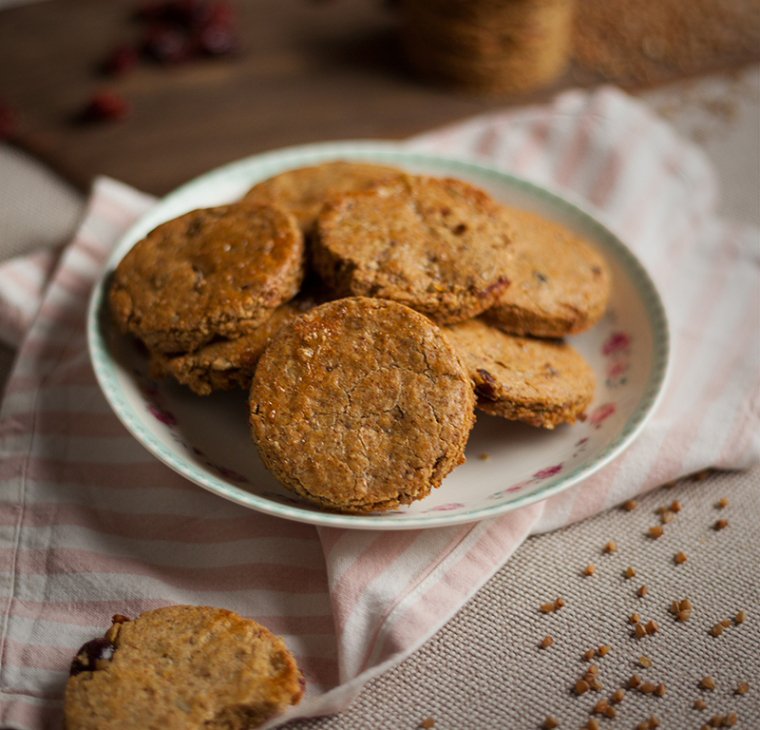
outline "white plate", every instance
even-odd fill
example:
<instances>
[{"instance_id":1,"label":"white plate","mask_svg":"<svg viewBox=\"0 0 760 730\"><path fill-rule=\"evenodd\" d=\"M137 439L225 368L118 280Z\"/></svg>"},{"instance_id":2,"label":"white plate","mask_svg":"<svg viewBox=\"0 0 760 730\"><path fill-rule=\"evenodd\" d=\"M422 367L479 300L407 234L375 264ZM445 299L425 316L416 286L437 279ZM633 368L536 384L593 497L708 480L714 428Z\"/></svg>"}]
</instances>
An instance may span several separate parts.
<instances>
[{"instance_id":1,"label":"white plate","mask_svg":"<svg viewBox=\"0 0 760 730\"><path fill-rule=\"evenodd\" d=\"M112 408L133 435L160 460L190 480L220 496L250 508L287 519L323 525L367 529L411 529L456 524L492 517L553 495L589 476L631 444L651 413L662 390L668 363L668 331L664 310L654 285L635 257L616 237L583 210L547 191L509 175L472 163L411 152L396 144L380 142L343 142L294 147L248 158L207 173L170 194L130 229L115 249L92 295L88 317L88 339L91 358L99 383ZM145 357L130 339L118 335L110 323L105 292L109 275L130 247L158 224L193 209L237 200L252 184L284 170L340 158L369 160L417 172L462 178L480 186L501 201L528 208L569 226L597 246L611 266L614 280L608 311L593 329L569 340L591 363L597 377L597 390L586 421L546 431L479 413L466 449L467 461L452 472L430 496L398 511L381 515L355 516L322 512L301 501L285 489L265 470L251 441L247 423L246 392L224 392L202 397L175 383L150 381Z\"/></svg>"}]
</instances>

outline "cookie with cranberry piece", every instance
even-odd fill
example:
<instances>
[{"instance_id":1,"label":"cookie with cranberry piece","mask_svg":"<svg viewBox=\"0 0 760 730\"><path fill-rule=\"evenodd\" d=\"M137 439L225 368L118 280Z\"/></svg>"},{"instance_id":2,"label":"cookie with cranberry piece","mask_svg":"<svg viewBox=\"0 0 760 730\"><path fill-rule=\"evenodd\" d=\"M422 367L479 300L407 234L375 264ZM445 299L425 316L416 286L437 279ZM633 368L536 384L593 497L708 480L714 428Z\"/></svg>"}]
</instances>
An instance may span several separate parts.
<instances>
[{"instance_id":1,"label":"cookie with cranberry piece","mask_svg":"<svg viewBox=\"0 0 760 730\"><path fill-rule=\"evenodd\" d=\"M590 366L580 354L567 344L557 341L512 336L490 326L479 318L443 328L444 333L457 350L474 385L478 408L490 414L550 429L562 422L574 423L577 419L582 418L593 397L595 385L595 376Z\"/></svg>"},{"instance_id":2,"label":"cookie with cranberry piece","mask_svg":"<svg viewBox=\"0 0 760 730\"><path fill-rule=\"evenodd\" d=\"M425 497L454 467L464 461L464 447L474 421L474 391L458 356L438 327L421 314L392 301L357 297L337 300L316 307L284 327L270 343L257 365L250 394L250 422L253 439L265 466L286 488L324 509L349 513L383 512Z\"/></svg>"},{"instance_id":3,"label":"cookie with cranberry piece","mask_svg":"<svg viewBox=\"0 0 760 730\"><path fill-rule=\"evenodd\" d=\"M511 259L512 229L500 206L484 192L463 181L420 176L402 175L364 191L348 193L327 202L318 218L317 233L313 245L313 265L319 276L340 296L365 296L394 300L425 314L438 323L451 323L471 318L495 304L508 285L508 270Z\"/></svg>"},{"instance_id":4,"label":"cookie with cranberry piece","mask_svg":"<svg viewBox=\"0 0 760 730\"><path fill-rule=\"evenodd\" d=\"M152 350L165 353L193 351L216 337L235 338L253 330L264 322L278 306L292 298L298 292L304 270L304 252L303 237L292 215L274 206L235 204L193 211L158 226L128 252L116 268L110 288L110 303L113 316L121 331L134 334Z\"/></svg>"},{"instance_id":5,"label":"cookie with cranberry piece","mask_svg":"<svg viewBox=\"0 0 760 730\"><path fill-rule=\"evenodd\" d=\"M326 199L345 192L363 190L384 179L402 173L398 169L366 162L337 160L284 172L258 183L249 190L244 199L252 201L275 203L284 207L295 215L303 231L307 234L311 232L319 212Z\"/></svg>"},{"instance_id":6,"label":"cookie with cranberry piece","mask_svg":"<svg viewBox=\"0 0 760 730\"><path fill-rule=\"evenodd\" d=\"M514 226L514 257L510 273L511 286L502 293L497 303L487 311L486 316L489 322L512 334L546 337L559 337L584 331L597 322L606 309L611 283L611 273L603 257L592 245L565 227L529 211L509 208L507 212Z\"/></svg>"},{"instance_id":7,"label":"cookie with cranberry piece","mask_svg":"<svg viewBox=\"0 0 760 730\"><path fill-rule=\"evenodd\" d=\"M144 730L148 728L162 728L166 730L240 730L257 727L299 701L303 693L303 678L283 640L256 622L229 610L211 607L178 605L147 611L132 621L118 614L104 637L85 644L72 662L71 675L66 685L64 707L66 730Z\"/></svg>"}]
</instances>

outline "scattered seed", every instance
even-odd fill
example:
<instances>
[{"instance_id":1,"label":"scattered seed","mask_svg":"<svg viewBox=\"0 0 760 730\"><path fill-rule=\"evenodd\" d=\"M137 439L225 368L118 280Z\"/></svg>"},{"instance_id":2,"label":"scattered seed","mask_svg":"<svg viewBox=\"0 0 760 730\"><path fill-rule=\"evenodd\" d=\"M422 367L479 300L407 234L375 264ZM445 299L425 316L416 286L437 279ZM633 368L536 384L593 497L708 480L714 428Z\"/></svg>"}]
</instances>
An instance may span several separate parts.
<instances>
[{"instance_id":1,"label":"scattered seed","mask_svg":"<svg viewBox=\"0 0 760 730\"><path fill-rule=\"evenodd\" d=\"M419 724L419 727L428 730L434 727L435 722L433 717L428 717Z\"/></svg>"},{"instance_id":2,"label":"scattered seed","mask_svg":"<svg viewBox=\"0 0 760 730\"><path fill-rule=\"evenodd\" d=\"M540 606L540 610L545 613L547 613L551 612L555 610L555 604L552 602L549 602L545 603Z\"/></svg>"},{"instance_id":3,"label":"scattered seed","mask_svg":"<svg viewBox=\"0 0 760 730\"><path fill-rule=\"evenodd\" d=\"M680 602L676 600L673 600L671 604L670 611L675 614L677 614L680 610Z\"/></svg>"},{"instance_id":4,"label":"scattered seed","mask_svg":"<svg viewBox=\"0 0 760 730\"><path fill-rule=\"evenodd\" d=\"M638 590L637 592L640 597L643 597L647 595L648 591L647 587L646 585L642 585Z\"/></svg>"},{"instance_id":5,"label":"scattered seed","mask_svg":"<svg viewBox=\"0 0 760 730\"><path fill-rule=\"evenodd\" d=\"M687 556L681 551L680 551L675 555L674 560L676 564L681 564L687 561Z\"/></svg>"},{"instance_id":6,"label":"scattered seed","mask_svg":"<svg viewBox=\"0 0 760 730\"><path fill-rule=\"evenodd\" d=\"M710 722L710 726L715 727L720 727L723 723L724 719L722 715L716 715L711 718Z\"/></svg>"},{"instance_id":7,"label":"scattered seed","mask_svg":"<svg viewBox=\"0 0 760 730\"><path fill-rule=\"evenodd\" d=\"M676 481L671 481L661 485L664 487L662 488L671 489L675 487L677 483Z\"/></svg>"},{"instance_id":8,"label":"scattered seed","mask_svg":"<svg viewBox=\"0 0 760 730\"><path fill-rule=\"evenodd\" d=\"M609 540L604 547L604 552L609 553L613 553L617 551L617 546L615 542L616 541Z\"/></svg>"},{"instance_id":9,"label":"scattered seed","mask_svg":"<svg viewBox=\"0 0 760 730\"><path fill-rule=\"evenodd\" d=\"M655 717L657 716L651 715L649 719L649 727L653 729L659 727L660 724L658 718Z\"/></svg>"},{"instance_id":10,"label":"scattered seed","mask_svg":"<svg viewBox=\"0 0 760 730\"><path fill-rule=\"evenodd\" d=\"M690 618L691 614L691 611L686 609L684 610L679 611L678 616L678 620L684 622L682 621L686 621Z\"/></svg>"},{"instance_id":11,"label":"scattered seed","mask_svg":"<svg viewBox=\"0 0 760 730\"><path fill-rule=\"evenodd\" d=\"M691 476L692 480L697 481L702 481L706 479L710 474L712 470L708 468L701 471L695 473Z\"/></svg>"},{"instance_id":12,"label":"scattered seed","mask_svg":"<svg viewBox=\"0 0 760 730\"><path fill-rule=\"evenodd\" d=\"M555 610L559 610L561 608L566 605L564 600L560 597L559 597L555 600L554 604Z\"/></svg>"},{"instance_id":13,"label":"scattered seed","mask_svg":"<svg viewBox=\"0 0 760 730\"><path fill-rule=\"evenodd\" d=\"M641 623L636 623L634 629L636 638L640 639L646 636L647 632L645 628Z\"/></svg>"},{"instance_id":14,"label":"scattered seed","mask_svg":"<svg viewBox=\"0 0 760 730\"><path fill-rule=\"evenodd\" d=\"M598 722L593 718L589 718L587 722L586 727L588 730L599 730L600 727Z\"/></svg>"},{"instance_id":15,"label":"scattered seed","mask_svg":"<svg viewBox=\"0 0 760 730\"><path fill-rule=\"evenodd\" d=\"M654 510L655 514L660 515L664 514L665 511L667 511L667 507L661 506Z\"/></svg>"},{"instance_id":16,"label":"scattered seed","mask_svg":"<svg viewBox=\"0 0 760 730\"><path fill-rule=\"evenodd\" d=\"M638 687L641 683L640 679L637 674L633 674L628 681L628 688L634 689Z\"/></svg>"},{"instance_id":17,"label":"scattered seed","mask_svg":"<svg viewBox=\"0 0 760 730\"><path fill-rule=\"evenodd\" d=\"M590 563L586 566L586 567L584 572L586 576L590 576L596 573L596 567L594 564Z\"/></svg>"},{"instance_id":18,"label":"scattered seed","mask_svg":"<svg viewBox=\"0 0 760 730\"><path fill-rule=\"evenodd\" d=\"M727 714L724 719L724 725L728 726L732 726L736 724L738 720L738 716L737 713L732 711Z\"/></svg>"},{"instance_id":19,"label":"scattered seed","mask_svg":"<svg viewBox=\"0 0 760 730\"><path fill-rule=\"evenodd\" d=\"M640 691L646 694L650 694L654 692L656 686L651 682L644 682L640 687Z\"/></svg>"},{"instance_id":20,"label":"scattered seed","mask_svg":"<svg viewBox=\"0 0 760 730\"><path fill-rule=\"evenodd\" d=\"M680 502L678 500L674 500L671 504L669 508L671 512L676 513L680 512L681 508Z\"/></svg>"},{"instance_id":21,"label":"scattered seed","mask_svg":"<svg viewBox=\"0 0 760 730\"><path fill-rule=\"evenodd\" d=\"M594 708L593 712L600 714L604 713L607 708L608 710L609 702L605 699L600 699L596 704Z\"/></svg>"},{"instance_id":22,"label":"scattered seed","mask_svg":"<svg viewBox=\"0 0 760 730\"><path fill-rule=\"evenodd\" d=\"M647 634L651 634L655 633L660 629L654 620L651 620L647 622L645 629Z\"/></svg>"},{"instance_id":23,"label":"scattered seed","mask_svg":"<svg viewBox=\"0 0 760 730\"><path fill-rule=\"evenodd\" d=\"M486 453L480 453L478 457L479 459L484 461L490 459L490 454Z\"/></svg>"},{"instance_id":24,"label":"scattered seed","mask_svg":"<svg viewBox=\"0 0 760 730\"><path fill-rule=\"evenodd\" d=\"M648 532L651 537L655 539L661 537L664 532L662 525L656 525L649 528Z\"/></svg>"},{"instance_id":25,"label":"scattered seed","mask_svg":"<svg viewBox=\"0 0 760 730\"><path fill-rule=\"evenodd\" d=\"M724 627L719 623L713 626L710 630L711 635L715 637L719 636L723 633Z\"/></svg>"},{"instance_id":26,"label":"scattered seed","mask_svg":"<svg viewBox=\"0 0 760 730\"><path fill-rule=\"evenodd\" d=\"M617 688L612 696L612 701L615 703L621 703L625 696L625 690L621 688Z\"/></svg>"},{"instance_id":27,"label":"scattered seed","mask_svg":"<svg viewBox=\"0 0 760 730\"><path fill-rule=\"evenodd\" d=\"M669 510L667 510L662 514L661 519L663 524L670 524L675 518L675 513Z\"/></svg>"},{"instance_id":28,"label":"scattered seed","mask_svg":"<svg viewBox=\"0 0 760 730\"><path fill-rule=\"evenodd\" d=\"M715 530L721 530L728 526L728 521L725 519L721 519L717 520L714 526Z\"/></svg>"},{"instance_id":29,"label":"scattered seed","mask_svg":"<svg viewBox=\"0 0 760 730\"><path fill-rule=\"evenodd\" d=\"M650 725L648 720L640 723L636 726L636 730L650 730Z\"/></svg>"},{"instance_id":30,"label":"scattered seed","mask_svg":"<svg viewBox=\"0 0 760 730\"><path fill-rule=\"evenodd\" d=\"M635 500L631 499L630 499L625 502L624 502L623 506L626 511L631 511L635 509L638 505L638 504Z\"/></svg>"},{"instance_id":31,"label":"scattered seed","mask_svg":"<svg viewBox=\"0 0 760 730\"><path fill-rule=\"evenodd\" d=\"M719 622L720 624L723 628L727 628L731 626L731 620L729 619L724 619Z\"/></svg>"},{"instance_id":32,"label":"scattered seed","mask_svg":"<svg viewBox=\"0 0 760 730\"><path fill-rule=\"evenodd\" d=\"M605 656L611 651L611 647L608 645L601 645L597 650L600 656Z\"/></svg>"},{"instance_id":33,"label":"scattered seed","mask_svg":"<svg viewBox=\"0 0 760 730\"><path fill-rule=\"evenodd\" d=\"M717 506L718 508L722 509L728 506L728 499L725 497L723 497L718 501Z\"/></svg>"},{"instance_id":34,"label":"scattered seed","mask_svg":"<svg viewBox=\"0 0 760 730\"><path fill-rule=\"evenodd\" d=\"M592 675L588 681L589 686L596 691L603 689L603 685L600 679L596 675Z\"/></svg>"},{"instance_id":35,"label":"scattered seed","mask_svg":"<svg viewBox=\"0 0 760 730\"><path fill-rule=\"evenodd\" d=\"M647 657L643 655L638 660L640 665L644 668L651 668L653 663L652 664L652 660Z\"/></svg>"},{"instance_id":36,"label":"scattered seed","mask_svg":"<svg viewBox=\"0 0 760 730\"><path fill-rule=\"evenodd\" d=\"M740 624L744 622L746 618L746 613L744 610L740 610L733 619L736 624Z\"/></svg>"},{"instance_id":37,"label":"scattered seed","mask_svg":"<svg viewBox=\"0 0 760 730\"><path fill-rule=\"evenodd\" d=\"M576 683L575 688L576 695L580 695L588 691L590 688L589 684L583 679L579 679Z\"/></svg>"},{"instance_id":38,"label":"scattered seed","mask_svg":"<svg viewBox=\"0 0 760 730\"><path fill-rule=\"evenodd\" d=\"M706 703L701 699L697 699L694 704L695 709L702 710L706 709Z\"/></svg>"},{"instance_id":39,"label":"scattered seed","mask_svg":"<svg viewBox=\"0 0 760 730\"><path fill-rule=\"evenodd\" d=\"M746 682L741 682L738 686L736 690L736 694L740 694L741 695L746 694L749 690L749 684Z\"/></svg>"},{"instance_id":40,"label":"scattered seed","mask_svg":"<svg viewBox=\"0 0 760 730\"><path fill-rule=\"evenodd\" d=\"M592 675L596 675L599 671L599 667L595 664L591 664L588 668L587 673Z\"/></svg>"},{"instance_id":41,"label":"scattered seed","mask_svg":"<svg viewBox=\"0 0 760 730\"><path fill-rule=\"evenodd\" d=\"M583 656L585 659L590 661L595 655L595 651L594 649L590 649L585 652L584 652Z\"/></svg>"},{"instance_id":42,"label":"scattered seed","mask_svg":"<svg viewBox=\"0 0 760 730\"><path fill-rule=\"evenodd\" d=\"M547 730L555 730L559 725L556 719L551 716L547 716L544 722L543 727Z\"/></svg>"},{"instance_id":43,"label":"scattered seed","mask_svg":"<svg viewBox=\"0 0 760 730\"><path fill-rule=\"evenodd\" d=\"M626 569L626 578L631 578L635 576L636 572L634 568L630 566Z\"/></svg>"},{"instance_id":44,"label":"scattered seed","mask_svg":"<svg viewBox=\"0 0 760 730\"><path fill-rule=\"evenodd\" d=\"M702 678L699 683L699 687L705 690L714 690L716 685L712 677L708 675Z\"/></svg>"},{"instance_id":45,"label":"scattered seed","mask_svg":"<svg viewBox=\"0 0 760 730\"><path fill-rule=\"evenodd\" d=\"M633 613L629 619L630 623L634 624L639 623L640 619L639 615L637 613Z\"/></svg>"},{"instance_id":46,"label":"scattered seed","mask_svg":"<svg viewBox=\"0 0 760 730\"><path fill-rule=\"evenodd\" d=\"M604 712L604 715L608 718L614 718L616 715L616 711L613 707L609 706Z\"/></svg>"},{"instance_id":47,"label":"scattered seed","mask_svg":"<svg viewBox=\"0 0 760 730\"><path fill-rule=\"evenodd\" d=\"M547 635L541 642L540 647L545 649L553 645L554 641L552 637Z\"/></svg>"},{"instance_id":48,"label":"scattered seed","mask_svg":"<svg viewBox=\"0 0 760 730\"><path fill-rule=\"evenodd\" d=\"M665 683L660 683L655 687L654 694L659 697L660 697L664 696L666 692L666 688L664 684Z\"/></svg>"}]
</instances>

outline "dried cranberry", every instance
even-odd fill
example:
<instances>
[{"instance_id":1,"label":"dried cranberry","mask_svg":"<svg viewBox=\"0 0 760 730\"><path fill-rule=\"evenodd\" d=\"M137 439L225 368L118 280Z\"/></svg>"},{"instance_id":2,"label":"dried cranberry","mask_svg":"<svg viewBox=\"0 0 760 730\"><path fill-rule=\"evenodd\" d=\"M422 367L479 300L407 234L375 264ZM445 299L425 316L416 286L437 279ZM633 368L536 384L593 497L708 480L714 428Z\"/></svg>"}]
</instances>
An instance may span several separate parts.
<instances>
[{"instance_id":1,"label":"dried cranberry","mask_svg":"<svg viewBox=\"0 0 760 730\"><path fill-rule=\"evenodd\" d=\"M127 116L130 110L129 104L125 98L116 92L109 90L101 90L93 95L85 108L82 116L85 121L115 121L120 120Z\"/></svg>"},{"instance_id":2,"label":"dried cranberry","mask_svg":"<svg viewBox=\"0 0 760 730\"><path fill-rule=\"evenodd\" d=\"M118 76L124 75L133 69L137 64L139 60L139 55L135 48L126 44L122 44L115 47L109 54L103 62L102 69L107 75Z\"/></svg>"},{"instance_id":3,"label":"dried cranberry","mask_svg":"<svg viewBox=\"0 0 760 730\"><path fill-rule=\"evenodd\" d=\"M18 134L20 123L20 114L14 106L6 103L0 102L0 140L11 140Z\"/></svg>"},{"instance_id":4,"label":"dried cranberry","mask_svg":"<svg viewBox=\"0 0 760 730\"><path fill-rule=\"evenodd\" d=\"M98 661L110 661L114 653L114 647L111 642L104 638L97 638L87 642L80 648L72 662L70 668L70 676L74 676L85 671L96 671Z\"/></svg>"}]
</instances>

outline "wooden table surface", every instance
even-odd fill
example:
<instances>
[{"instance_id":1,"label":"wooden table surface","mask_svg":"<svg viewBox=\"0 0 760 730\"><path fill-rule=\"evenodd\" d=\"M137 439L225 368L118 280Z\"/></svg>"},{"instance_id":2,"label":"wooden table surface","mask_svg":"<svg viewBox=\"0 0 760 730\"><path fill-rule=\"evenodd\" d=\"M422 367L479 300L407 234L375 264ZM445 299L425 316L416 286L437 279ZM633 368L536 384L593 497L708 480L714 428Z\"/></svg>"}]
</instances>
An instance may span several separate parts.
<instances>
[{"instance_id":1,"label":"wooden table surface","mask_svg":"<svg viewBox=\"0 0 760 730\"><path fill-rule=\"evenodd\" d=\"M496 99L475 97L438 88L416 79L405 66L396 32L397 15L385 4L371 0L316 2L308 0L258 0L239 3L244 51L236 58L200 60L172 67L143 63L122 78L107 78L98 72L98 65L115 43L135 40L138 30L133 18L136 0L49 0L0 11L0 100L17 108L23 114L17 143L44 160L84 190L98 173L108 175L159 196L201 173L241 157L284 146L339 139L400 139L486 110L543 99L565 86L597 84L600 79L573 66L551 87L528 96ZM132 105L130 117L118 122L84 125L74 119L95 91L105 87L119 91Z\"/></svg>"}]
</instances>

